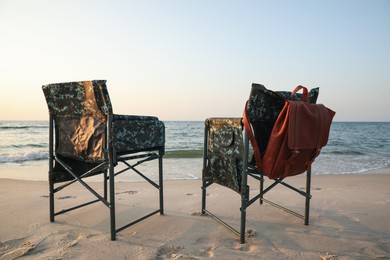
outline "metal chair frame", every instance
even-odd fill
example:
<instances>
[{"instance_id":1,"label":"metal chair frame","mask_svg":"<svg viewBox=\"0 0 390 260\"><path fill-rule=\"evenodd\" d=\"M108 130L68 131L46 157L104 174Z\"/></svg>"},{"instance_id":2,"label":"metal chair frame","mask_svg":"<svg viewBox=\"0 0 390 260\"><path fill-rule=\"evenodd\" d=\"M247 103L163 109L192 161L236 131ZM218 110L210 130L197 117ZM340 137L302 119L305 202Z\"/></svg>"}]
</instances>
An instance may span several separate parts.
<instances>
[{"instance_id":1,"label":"metal chair frame","mask_svg":"<svg viewBox=\"0 0 390 260\"><path fill-rule=\"evenodd\" d=\"M303 191L285 182L283 178L276 179L273 183L266 187L264 186L265 178L264 173L249 163L249 139L243 126L242 125L243 143L243 169L241 175L241 206L240 210L241 214L240 225L240 231L237 230L217 216L208 210L206 208L206 189L215 182L211 179L206 178L205 173L208 161L208 152L207 145L209 141L209 135L210 127L206 122L204 137L204 153L202 179L202 207L201 211L202 215L208 215L238 236L239 236L241 244L245 243L246 227L246 209L259 199L259 204L267 203L284 211L304 220L304 225L309 225L309 220L310 202L311 196L310 192L311 182L311 168L309 167L306 173L306 190ZM298 213L289 209L264 198L264 195L268 193L273 188L279 184L280 184L296 192L305 198L305 206L304 215ZM255 196L251 198L249 193L250 189L248 182L248 176L252 177L260 182L259 192Z\"/></svg>"},{"instance_id":2,"label":"metal chair frame","mask_svg":"<svg viewBox=\"0 0 390 260\"><path fill-rule=\"evenodd\" d=\"M54 222L56 216L90 205L97 202L101 202L110 210L110 226L111 240L116 240L116 234L121 231L141 221L158 213L164 215L163 188L163 157L165 150L164 145L156 148L152 148L138 151L128 152L124 154L117 154L112 145L113 139L112 127L114 120L114 115L108 112L105 131L105 141L103 145L104 157L105 159L99 163L93 168L81 174L74 171L63 159L56 155L55 150L55 125L56 117L50 113L49 122L49 201L50 221ZM156 210L127 224L121 227L117 228L116 224L115 205L115 175L131 170L155 187L159 192L159 208ZM55 194L70 185L77 182L83 186L96 197L96 199L64 209L56 211L55 206ZM138 170L137 166L152 160L158 160L158 182L153 181ZM100 194L82 179L97 174L103 174L103 194ZM55 173L54 166L55 162L62 166L74 179L62 182L56 182L53 177ZM124 164L125 168L117 172L114 170L118 163Z\"/></svg>"}]
</instances>

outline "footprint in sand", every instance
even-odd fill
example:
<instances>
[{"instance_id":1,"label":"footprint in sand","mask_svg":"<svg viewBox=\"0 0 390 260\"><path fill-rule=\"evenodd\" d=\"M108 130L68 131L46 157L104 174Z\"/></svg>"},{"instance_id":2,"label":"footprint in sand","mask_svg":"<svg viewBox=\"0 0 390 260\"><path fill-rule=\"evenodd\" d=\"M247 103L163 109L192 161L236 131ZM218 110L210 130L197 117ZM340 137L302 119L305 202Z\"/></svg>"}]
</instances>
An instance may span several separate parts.
<instances>
[{"instance_id":1,"label":"footprint in sand","mask_svg":"<svg viewBox=\"0 0 390 260\"><path fill-rule=\"evenodd\" d=\"M20 257L27 256L32 258L30 259L61 259L65 258L69 248L76 246L81 240L85 240L98 234L94 232L81 230L70 230L65 226L57 225L56 229L50 224L43 225L35 224L30 227L28 236L22 238L1 242L0 240L0 260L13 259L19 259Z\"/></svg>"},{"instance_id":2,"label":"footprint in sand","mask_svg":"<svg viewBox=\"0 0 390 260\"><path fill-rule=\"evenodd\" d=\"M322 190L322 188L318 188L312 187L311 190L315 190L318 191ZM306 188L305 187L301 187L298 189L302 190L306 190Z\"/></svg>"},{"instance_id":3,"label":"footprint in sand","mask_svg":"<svg viewBox=\"0 0 390 260\"><path fill-rule=\"evenodd\" d=\"M125 195L123 194L128 195L132 195L138 193L138 191L132 191L130 190L128 191L117 192L114 194L119 195ZM124 200L126 198L122 197L117 198L120 200Z\"/></svg>"},{"instance_id":4,"label":"footprint in sand","mask_svg":"<svg viewBox=\"0 0 390 260\"><path fill-rule=\"evenodd\" d=\"M26 238L21 238L23 239L18 239L12 240L5 242L4 243L0 242L0 258L1 260L10 259L15 259L21 257L25 255L36 247L35 243L32 242L27 240Z\"/></svg>"},{"instance_id":5,"label":"footprint in sand","mask_svg":"<svg viewBox=\"0 0 390 260\"><path fill-rule=\"evenodd\" d=\"M190 213L190 215L195 216L203 216L203 214L201 212L197 211L198 212L194 212Z\"/></svg>"},{"instance_id":6,"label":"footprint in sand","mask_svg":"<svg viewBox=\"0 0 390 260\"><path fill-rule=\"evenodd\" d=\"M217 247L213 247L209 246L211 247L207 247L203 249L201 249L201 251L200 256L205 257L214 257L215 255L214 251L216 248Z\"/></svg>"},{"instance_id":7,"label":"footprint in sand","mask_svg":"<svg viewBox=\"0 0 390 260\"><path fill-rule=\"evenodd\" d=\"M186 196L198 196L198 194L191 193L187 193Z\"/></svg>"},{"instance_id":8,"label":"footprint in sand","mask_svg":"<svg viewBox=\"0 0 390 260\"><path fill-rule=\"evenodd\" d=\"M128 195L136 194L139 192L137 191L125 191L121 192L117 192L115 193L116 195L123 194L130 194Z\"/></svg>"},{"instance_id":9,"label":"footprint in sand","mask_svg":"<svg viewBox=\"0 0 390 260\"><path fill-rule=\"evenodd\" d=\"M184 248L184 246L172 246L166 245L159 248L155 257L156 260L169 259L183 259L194 260L198 260L198 258L179 252L182 251Z\"/></svg>"},{"instance_id":10,"label":"footprint in sand","mask_svg":"<svg viewBox=\"0 0 390 260\"><path fill-rule=\"evenodd\" d=\"M174 259L173 256L177 254L177 253L185 247L181 246L175 246L166 245L162 246L158 249L156 254L155 259Z\"/></svg>"},{"instance_id":11,"label":"footprint in sand","mask_svg":"<svg viewBox=\"0 0 390 260\"><path fill-rule=\"evenodd\" d=\"M58 200L69 199L73 199L78 197L75 196L63 196L59 197L54 198ZM40 197L44 198L48 198L51 196L47 195L42 195Z\"/></svg>"},{"instance_id":12,"label":"footprint in sand","mask_svg":"<svg viewBox=\"0 0 390 260\"><path fill-rule=\"evenodd\" d=\"M246 234L244 234L248 237L251 237L256 236L256 231L252 229L248 229L246 232Z\"/></svg>"},{"instance_id":13,"label":"footprint in sand","mask_svg":"<svg viewBox=\"0 0 390 260\"><path fill-rule=\"evenodd\" d=\"M78 197L75 196L62 196L60 197L56 197L55 199L59 200L70 199L74 199Z\"/></svg>"}]
</instances>

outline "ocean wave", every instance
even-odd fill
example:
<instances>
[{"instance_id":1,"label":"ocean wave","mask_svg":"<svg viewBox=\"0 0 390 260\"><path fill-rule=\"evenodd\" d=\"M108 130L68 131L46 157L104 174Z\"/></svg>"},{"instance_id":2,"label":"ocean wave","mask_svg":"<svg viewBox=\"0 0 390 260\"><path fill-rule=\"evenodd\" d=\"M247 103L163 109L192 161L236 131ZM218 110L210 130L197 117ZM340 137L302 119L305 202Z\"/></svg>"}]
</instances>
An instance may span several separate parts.
<instances>
[{"instance_id":1,"label":"ocean wave","mask_svg":"<svg viewBox=\"0 0 390 260\"><path fill-rule=\"evenodd\" d=\"M15 145L17 144L12 144L11 147L16 148L47 148L48 146L48 144L47 143L41 144L36 144L30 143L32 144L21 144Z\"/></svg>"},{"instance_id":2,"label":"ocean wave","mask_svg":"<svg viewBox=\"0 0 390 260\"><path fill-rule=\"evenodd\" d=\"M49 127L47 126L0 126L0 130L9 130L26 129L46 129Z\"/></svg>"},{"instance_id":3,"label":"ocean wave","mask_svg":"<svg viewBox=\"0 0 390 260\"><path fill-rule=\"evenodd\" d=\"M346 174L363 173L375 170L380 170L382 169L387 172L390 168L390 161L388 157L380 157L373 155L356 156L352 155L345 155L323 154L321 153L314 162L312 166L312 172L315 174Z\"/></svg>"},{"instance_id":4,"label":"ocean wave","mask_svg":"<svg viewBox=\"0 0 390 260\"><path fill-rule=\"evenodd\" d=\"M373 166L371 167L365 167L354 169L353 170L349 169L334 171L335 170L329 171L315 171L315 167L312 171L313 174L316 175L331 175L340 174L344 175L353 174L358 174L377 173L390 173L390 169L389 167Z\"/></svg>"},{"instance_id":5,"label":"ocean wave","mask_svg":"<svg viewBox=\"0 0 390 260\"><path fill-rule=\"evenodd\" d=\"M45 160L48 159L48 155L47 153L35 152L25 152L27 153L0 154L0 163L19 163L33 161Z\"/></svg>"}]
</instances>

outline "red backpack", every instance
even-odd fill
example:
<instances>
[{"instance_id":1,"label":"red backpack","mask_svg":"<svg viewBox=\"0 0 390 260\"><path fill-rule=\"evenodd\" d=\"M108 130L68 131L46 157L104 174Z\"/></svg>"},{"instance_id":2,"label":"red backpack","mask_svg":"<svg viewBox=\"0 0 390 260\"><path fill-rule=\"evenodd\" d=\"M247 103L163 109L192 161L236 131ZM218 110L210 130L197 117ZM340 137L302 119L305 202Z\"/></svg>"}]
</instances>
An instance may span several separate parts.
<instances>
[{"instance_id":1,"label":"red backpack","mask_svg":"<svg viewBox=\"0 0 390 260\"><path fill-rule=\"evenodd\" d=\"M292 93L290 97L303 88L303 93L301 101L295 101L286 99L284 106L277 118L273 127L267 146L263 155L261 155L248 118L246 109L245 108L243 119L246 131L252 144L257 168L271 179L283 178L299 174L305 172L319 154L322 148L327 144L330 128L335 112L321 104L308 103L308 89L302 86L297 86Z\"/></svg>"}]
</instances>

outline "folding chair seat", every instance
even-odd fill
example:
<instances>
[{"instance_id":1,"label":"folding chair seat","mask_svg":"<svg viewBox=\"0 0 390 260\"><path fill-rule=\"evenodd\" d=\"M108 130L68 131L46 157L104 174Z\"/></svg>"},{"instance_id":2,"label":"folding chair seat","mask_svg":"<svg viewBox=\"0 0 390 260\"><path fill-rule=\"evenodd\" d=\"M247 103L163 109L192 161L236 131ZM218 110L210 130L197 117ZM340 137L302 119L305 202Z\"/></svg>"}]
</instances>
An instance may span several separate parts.
<instances>
[{"instance_id":1,"label":"folding chair seat","mask_svg":"<svg viewBox=\"0 0 390 260\"><path fill-rule=\"evenodd\" d=\"M259 84L252 84L251 92L247 103L244 112L244 118L209 118L205 120L204 147L204 153L202 179L202 215L206 214L212 217L240 237L240 242L245 244L246 209L259 199L261 205L265 202L303 219L305 225L309 225L309 213L311 194L310 195L311 172L311 164L307 164L306 175L306 190L303 191L285 182L283 174L275 178L270 178L263 169L256 164L256 148L259 155L263 155L270 139L271 133L276 121L284 106L286 99L301 100L304 94L282 91L272 92ZM214 183L227 187L241 195L241 220L240 231L234 228L215 215L206 208L206 189ZM304 215L295 212L264 198L264 195L278 184L280 184L296 192L304 197L305 203ZM250 188L248 182L248 176L259 182L259 190L254 196L250 197ZM312 104L316 103L319 92L319 88L314 88L307 93L308 101ZM247 133L248 127L253 131L254 135L251 140ZM271 180L271 184L265 188L265 177ZM249 126L245 126L245 115ZM250 146L254 141L256 145Z\"/></svg>"},{"instance_id":2,"label":"folding chair seat","mask_svg":"<svg viewBox=\"0 0 390 260\"><path fill-rule=\"evenodd\" d=\"M54 222L56 216L100 201L109 208L110 216L111 240L116 240L116 233L157 213L164 214L163 199L163 160L165 141L165 126L157 117L149 116L141 116L119 115L114 114L107 89L105 80L87 81L49 84L42 87L47 103L50 117L49 122L49 174L50 206L50 221ZM131 170L142 177L158 190L159 198L159 208L147 215L119 228L116 227L115 214L115 175ZM54 195L59 191L76 182L80 183L96 197L94 200L62 210L55 210ZM158 181L152 180L138 170L136 166L157 159ZM85 178L99 174L103 176L103 191L101 195L87 183ZM113 171L120 163L123 167L118 172Z\"/></svg>"}]
</instances>

